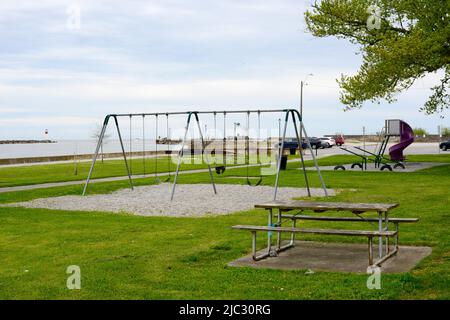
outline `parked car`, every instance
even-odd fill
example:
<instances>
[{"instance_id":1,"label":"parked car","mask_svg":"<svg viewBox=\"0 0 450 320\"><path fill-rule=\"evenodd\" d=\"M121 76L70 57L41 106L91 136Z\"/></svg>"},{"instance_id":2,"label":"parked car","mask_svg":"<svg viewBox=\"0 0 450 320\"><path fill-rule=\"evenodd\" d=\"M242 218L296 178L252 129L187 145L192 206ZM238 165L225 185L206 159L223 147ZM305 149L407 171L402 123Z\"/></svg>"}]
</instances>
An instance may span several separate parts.
<instances>
[{"instance_id":1,"label":"parked car","mask_svg":"<svg viewBox=\"0 0 450 320\"><path fill-rule=\"evenodd\" d=\"M291 150L291 154L295 154L295 152L298 148L298 141L295 139L291 139L289 140L287 139L284 144L284 149L289 149ZM310 144L313 149L318 149L322 148L321 141L319 138L313 137L309 137ZM303 138L302 141L302 149L307 149L308 147L307 142L305 138ZM280 147L279 143L275 145L276 148Z\"/></svg>"},{"instance_id":2,"label":"parked car","mask_svg":"<svg viewBox=\"0 0 450 320\"><path fill-rule=\"evenodd\" d=\"M335 138L334 137L337 146L341 146L345 144L345 140L343 136L341 135L336 135Z\"/></svg>"},{"instance_id":3,"label":"parked car","mask_svg":"<svg viewBox=\"0 0 450 320\"><path fill-rule=\"evenodd\" d=\"M450 149L450 140L440 143L439 147L442 151L446 151Z\"/></svg>"},{"instance_id":4,"label":"parked car","mask_svg":"<svg viewBox=\"0 0 450 320\"><path fill-rule=\"evenodd\" d=\"M311 145L312 148L315 149L323 148L322 146L322 142L319 138L315 137L309 137L309 141ZM302 148L305 149L307 148L307 143L306 139L303 139L302 144Z\"/></svg>"},{"instance_id":5,"label":"parked car","mask_svg":"<svg viewBox=\"0 0 450 320\"><path fill-rule=\"evenodd\" d=\"M336 144L335 140L333 138L329 137L322 137L320 138L321 142L321 148L330 148Z\"/></svg>"}]
</instances>

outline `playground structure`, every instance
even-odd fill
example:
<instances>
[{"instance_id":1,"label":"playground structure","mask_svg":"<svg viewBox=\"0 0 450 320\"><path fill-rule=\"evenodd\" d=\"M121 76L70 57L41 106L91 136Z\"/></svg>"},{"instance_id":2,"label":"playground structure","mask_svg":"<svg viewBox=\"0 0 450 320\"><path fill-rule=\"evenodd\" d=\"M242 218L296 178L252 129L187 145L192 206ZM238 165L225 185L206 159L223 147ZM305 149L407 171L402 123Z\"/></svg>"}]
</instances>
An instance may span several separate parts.
<instances>
[{"instance_id":1,"label":"playground structure","mask_svg":"<svg viewBox=\"0 0 450 320\"><path fill-rule=\"evenodd\" d=\"M278 149L276 176L274 191L273 200L277 200L277 195L280 175L282 154L284 149L289 119L292 119L292 123L295 131L295 136L300 146L302 145L301 140L302 134L305 138L323 189L326 197L328 195L326 187L318 166L315 155L309 141L307 133L300 113L294 109L275 109L273 110L243 110L221 111L192 111L182 112L148 113L110 114L105 117L102 128L89 172L82 195L86 194L106 131L111 120L113 120L115 125L121 148L123 159L129 180L130 188L133 189L133 181L129 163L128 162L118 119L121 118L130 118L130 141L132 141L132 131L131 129L133 117L142 117L142 134L143 146L145 147L145 119L154 117L155 121L155 133L156 139L159 139L158 128L158 117L165 116L166 118L167 132L169 125L169 118L176 115L180 116L184 115L187 116L186 124L180 150L178 153L178 158L171 195L171 200L174 199L175 192L182 159L185 153L185 147L187 143L188 134L192 123L197 127L200 138L201 146L201 154L204 158L206 162L212 187L215 194L217 193L213 172L206 148L205 133L202 129L200 117L204 115L214 115L214 127L216 127L217 115L223 114L224 127L223 148L222 153L225 161L223 166L216 167L216 173L223 173L226 165L226 144L227 140L226 131L227 114L243 114L247 116L247 132L249 131L250 121L250 114L258 114L258 133L257 142L258 146L257 151L259 156L259 148L261 125L260 117L261 113L270 114L280 113L284 114L284 125ZM311 197L310 187L304 161L303 152L299 152L305 184L309 197ZM247 168L247 181L249 181L248 171L249 165L249 134L246 135L246 152L245 157ZM155 181L160 182L158 177L155 170ZM145 164L145 150L143 151L143 161ZM261 184L262 175L257 183ZM169 149L166 152L168 155L171 151ZM217 156L217 149L213 152ZM257 164L262 166L261 161ZM170 170L169 175L167 182L170 178ZM167 139L171 139L168 135Z\"/></svg>"},{"instance_id":2,"label":"playground structure","mask_svg":"<svg viewBox=\"0 0 450 320\"><path fill-rule=\"evenodd\" d=\"M374 166L382 171L387 170L392 171L393 169L400 168L405 169L405 161L406 159L403 152L408 146L414 142L414 134L412 128L405 122L401 120L396 119L392 120L386 120L385 125L380 136L379 146L377 145L375 152L367 151L369 150L356 146L354 146L358 151L352 151L345 147L339 147L343 150L356 156L360 157L361 161L353 163L351 166L352 169L357 167L364 171L367 170L367 165L369 161L374 163ZM400 137L400 142L394 145L389 148L389 158L385 157L385 153L389 142L392 137ZM336 170L345 170L345 166L339 165L334 168ZM358 152L363 152L362 154Z\"/></svg>"}]
</instances>

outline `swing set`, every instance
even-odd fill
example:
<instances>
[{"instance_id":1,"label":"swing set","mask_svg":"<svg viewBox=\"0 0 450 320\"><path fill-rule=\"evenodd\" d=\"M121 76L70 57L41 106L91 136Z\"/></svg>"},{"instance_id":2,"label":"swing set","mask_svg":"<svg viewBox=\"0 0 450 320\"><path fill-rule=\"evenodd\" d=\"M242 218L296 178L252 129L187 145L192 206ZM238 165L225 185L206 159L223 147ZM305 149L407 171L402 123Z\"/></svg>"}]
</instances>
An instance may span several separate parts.
<instances>
[{"instance_id":1,"label":"swing set","mask_svg":"<svg viewBox=\"0 0 450 320\"><path fill-rule=\"evenodd\" d=\"M260 153L261 127L261 112L259 109L257 112L258 117L257 121L258 125L256 141L256 164L259 168L260 175L255 177L250 175L250 111L247 111L246 116L246 126L245 145L244 149L245 155L246 177L246 183L250 186L258 186L262 183L263 179L262 170L263 164L261 160ZM215 170L218 175L224 174L226 170L227 156L227 141L226 124L226 120L227 112L224 110L223 115L224 124L223 141L222 148L223 146L222 154L223 156L222 165L217 165L215 161ZM217 112L214 112L214 141L217 141ZM251 180L253 178L258 179L254 184ZM234 153L237 154L237 146L235 143L235 148ZM215 148L213 153L216 154ZM237 137L234 137L236 142Z\"/></svg>"},{"instance_id":2,"label":"swing set","mask_svg":"<svg viewBox=\"0 0 450 320\"><path fill-rule=\"evenodd\" d=\"M86 195L87 191L105 134L109 124L113 119L120 144L124 162L128 177L130 188L134 190L132 175L132 118L137 117L142 117L142 140L143 150L142 155L144 178L146 174L145 119L153 116L155 120L155 166L154 171L155 182L160 183L158 167L159 117L166 116L167 143L168 175L164 182L171 181L171 155L169 131L169 117L186 115L187 119L180 150L178 152L178 159L171 194L171 200L174 199L182 159L185 153L185 146L187 141L189 129L194 121L199 133L201 145L201 154L207 165L213 192L217 194L216 185L210 161L206 151L207 145L200 123L200 115L213 115L215 132L213 141L217 141L217 114L223 114L224 132L222 147L223 166L215 165L216 174L223 174L226 168L227 160L227 134L226 126L228 114L246 114L246 122L245 151L246 181L249 186L259 186L263 180L262 168L264 164L262 163L260 153L261 129L261 114L283 113L285 115L283 133L278 146L278 156L273 200L276 201L277 197L280 175L282 154L284 149L289 119L292 119L298 145L302 147L301 134L305 137L305 141L311 155L325 195L328 196L327 190L318 165L300 114L296 109L277 109L273 110L243 110L221 111L198 111L155 113L110 114L105 117L102 128L94 154L82 195ZM250 177L250 119L252 114L256 114L258 123L257 130L256 152L257 164L261 174L257 177ZM129 164L126 154L118 119L127 117L130 119L130 143ZM299 148L300 161L308 196L311 197L311 193L302 150ZM255 183L251 183L251 178L258 178ZM218 152L214 151L215 159Z\"/></svg>"}]
</instances>

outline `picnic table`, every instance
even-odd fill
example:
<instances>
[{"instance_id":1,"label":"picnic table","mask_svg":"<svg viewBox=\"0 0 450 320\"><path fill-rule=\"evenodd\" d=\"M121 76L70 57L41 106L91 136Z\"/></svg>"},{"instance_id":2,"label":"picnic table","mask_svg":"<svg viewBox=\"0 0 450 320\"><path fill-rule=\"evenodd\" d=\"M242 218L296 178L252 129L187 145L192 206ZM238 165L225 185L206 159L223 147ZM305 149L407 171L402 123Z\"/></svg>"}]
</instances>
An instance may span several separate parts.
<instances>
[{"instance_id":1,"label":"picnic table","mask_svg":"<svg viewBox=\"0 0 450 320\"><path fill-rule=\"evenodd\" d=\"M307 234L312 234L335 235L368 237L369 266L378 266L398 252L398 227L399 223L410 223L417 222L418 218L390 218L390 211L399 205L395 203L390 204L382 203L365 203L331 202L299 201L292 200L290 201L273 201L255 205L255 208L265 209L268 213L268 221L267 226L245 226L239 225L232 228L243 230L252 231L253 239L252 247L253 251L253 259L257 261L272 256L277 256L279 252L289 249L295 245L295 235L300 233ZM355 222L367 222L371 224L376 224L376 230L319 229L307 228L297 228L296 223L299 220ZM257 256L256 249L256 232L267 232L267 250L263 253ZM325 216L316 214L325 212L350 212L353 216ZM378 259L374 262L373 243L373 238L378 238ZM282 233L290 233L291 237L289 242L283 246L281 237ZM293 222L291 227L282 227L283 219ZM273 232L277 233L277 239L276 246L273 248ZM394 238L395 242L393 250L391 250L389 238ZM304 211L310 211L314 213L313 215L304 215ZM394 230L389 230L389 222L394 224ZM368 213L376 213L377 217L368 217ZM274 224L274 211L276 211L277 218Z\"/></svg>"}]
</instances>

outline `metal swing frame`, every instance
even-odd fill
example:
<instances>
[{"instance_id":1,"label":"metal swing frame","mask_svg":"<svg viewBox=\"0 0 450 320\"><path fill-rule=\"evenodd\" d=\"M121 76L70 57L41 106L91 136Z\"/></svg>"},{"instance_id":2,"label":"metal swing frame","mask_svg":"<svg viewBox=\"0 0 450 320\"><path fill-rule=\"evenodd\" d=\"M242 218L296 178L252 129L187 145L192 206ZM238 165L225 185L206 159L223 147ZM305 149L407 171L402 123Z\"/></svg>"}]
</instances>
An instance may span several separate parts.
<instances>
[{"instance_id":1,"label":"metal swing frame","mask_svg":"<svg viewBox=\"0 0 450 320\"><path fill-rule=\"evenodd\" d=\"M285 119L283 133L279 147L276 177L273 200L277 198L280 177L282 152L284 148L288 124L290 116L292 116L292 122L294 126L297 140L301 149L302 143L300 132L303 133L308 148L310 152L323 189L326 197L328 192L319 168L316 157L312 148L300 113L295 109L273 109L271 110L242 110L220 111L202 111L151 113L117 114L109 114L104 118L103 125L93 157L92 162L86 182L83 191L83 195L87 195L86 194L105 134L111 119L114 121L122 151L123 158L127 172L130 188L134 189L131 171L129 167L119 124L118 118L127 117L139 117L167 115L167 117L171 115L187 115L187 120L181 149L178 154L178 161L171 194L172 201L175 194L178 177L185 146L190 125L193 119L196 122L199 133L202 146L202 154L206 160L214 193L217 194L217 190L208 156L205 152L206 148L204 137L200 123L199 115L204 114L213 114L222 113L226 116L228 114L232 114L271 113L285 113ZM301 164L308 195L311 196L310 187L303 155L300 151Z\"/></svg>"}]
</instances>

